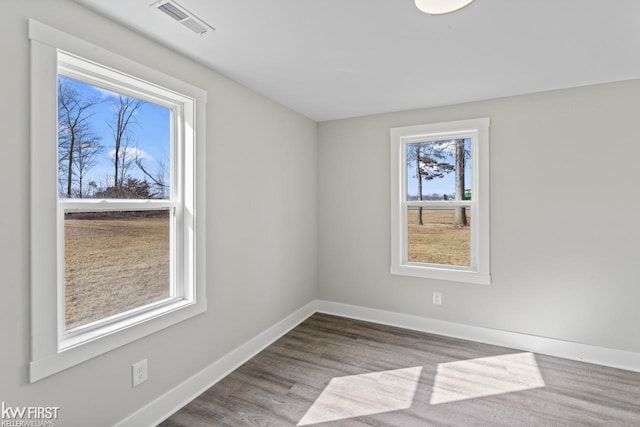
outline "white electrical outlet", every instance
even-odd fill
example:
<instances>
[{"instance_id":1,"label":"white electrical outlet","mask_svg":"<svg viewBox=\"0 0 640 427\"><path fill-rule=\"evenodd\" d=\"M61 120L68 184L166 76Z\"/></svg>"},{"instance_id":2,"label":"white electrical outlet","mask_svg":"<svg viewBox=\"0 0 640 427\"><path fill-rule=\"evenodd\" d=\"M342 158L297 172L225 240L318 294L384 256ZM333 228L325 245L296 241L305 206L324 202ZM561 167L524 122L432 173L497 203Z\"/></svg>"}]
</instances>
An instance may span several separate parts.
<instances>
[{"instance_id":1,"label":"white electrical outlet","mask_svg":"<svg viewBox=\"0 0 640 427\"><path fill-rule=\"evenodd\" d=\"M433 304L436 305L442 305L442 294L439 292L433 292Z\"/></svg>"},{"instance_id":2,"label":"white electrical outlet","mask_svg":"<svg viewBox=\"0 0 640 427\"><path fill-rule=\"evenodd\" d=\"M135 387L146 381L148 379L148 375L147 358L132 365L132 386Z\"/></svg>"}]
</instances>

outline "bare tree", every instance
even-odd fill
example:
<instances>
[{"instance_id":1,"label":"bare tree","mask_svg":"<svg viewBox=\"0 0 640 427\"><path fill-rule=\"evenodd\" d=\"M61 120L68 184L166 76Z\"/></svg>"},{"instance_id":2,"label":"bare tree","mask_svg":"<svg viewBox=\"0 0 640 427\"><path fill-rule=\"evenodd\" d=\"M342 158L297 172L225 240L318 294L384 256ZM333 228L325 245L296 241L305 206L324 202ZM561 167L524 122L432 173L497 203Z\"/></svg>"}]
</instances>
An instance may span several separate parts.
<instances>
[{"instance_id":1,"label":"bare tree","mask_svg":"<svg viewBox=\"0 0 640 427\"><path fill-rule=\"evenodd\" d=\"M444 161L447 157L445 152L441 150L432 142L422 142L408 145L407 160L409 165L413 164L415 168L415 173L414 177L418 179L418 200L423 201L423 180L427 181L443 177L454 169L454 166ZM419 206L417 215L418 225L423 225L423 207Z\"/></svg>"},{"instance_id":2,"label":"bare tree","mask_svg":"<svg viewBox=\"0 0 640 427\"><path fill-rule=\"evenodd\" d=\"M455 180L455 191L454 200L460 201L464 200L465 192L465 177L466 161L471 155L470 151L465 149L465 139L455 139L453 140L446 140L435 143L434 151L439 152L441 155L454 160ZM453 225L459 227L464 227L468 225L465 207L455 207L454 214Z\"/></svg>"},{"instance_id":3,"label":"bare tree","mask_svg":"<svg viewBox=\"0 0 640 427\"><path fill-rule=\"evenodd\" d=\"M156 161L158 165L156 173L151 173L145 165L140 157L138 152L136 150L136 155L135 162L139 169L145 176L151 180L151 184L156 190L156 198L162 198L166 196L170 186L166 183L167 172L166 163L160 160Z\"/></svg>"},{"instance_id":4,"label":"bare tree","mask_svg":"<svg viewBox=\"0 0 640 427\"><path fill-rule=\"evenodd\" d=\"M58 151L60 190L61 195L72 198L73 188L74 165L77 165L77 159L78 147L85 144L84 138L95 139L90 129L88 120L92 117L91 108L101 101L96 97L84 97L75 89L71 85L68 79L64 77L58 77Z\"/></svg>"},{"instance_id":5,"label":"bare tree","mask_svg":"<svg viewBox=\"0 0 640 427\"><path fill-rule=\"evenodd\" d=\"M131 146L131 138L127 135L124 139L119 151L119 158L117 168L119 175L117 178L114 178L114 188L122 188L127 178L129 178L129 172L131 168L135 161L136 155L136 149Z\"/></svg>"},{"instance_id":6,"label":"bare tree","mask_svg":"<svg viewBox=\"0 0 640 427\"><path fill-rule=\"evenodd\" d=\"M131 153L127 153L131 139L131 127L135 122L135 112L145 103L141 100L123 95L119 95L118 99L115 103L116 110L113 123L109 123L112 133L114 145L113 157L114 171L114 188L118 189L122 189L123 183L126 176L126 170L133 160Z\"/></svg>"},{"instance_id":7,"label":"bare tree","mask_svg":"<svg viewBox=\"0 0 640 427\"><path fill-rule=\"evenodd\" d=\"M95 181L93 180L89 182L89 187L91 192L90 197L95 197L96 192L98 188L98 183Z\"/></svg>"},{"instance_id":8,"label":"bare tree","mask_svg":"<svg viewBox=\"0 0 640 427\"><path fill-rule=\"evenodd\" d=\"M466 164L465 141L464 139L456 139L455 144L455 200L463 200L465 192L465 168ZM466 207L456 207L454 213L454 226L460 227L464 227L468 225L466 214Z\"/></svg>"},{"instance_id":9,"label":"bare tree","mask_svg":"<svg viewBox=\"0 0 640 427\"><path fill-rule=\"evenodd\" d=\"M107 198L112 199L116 198L139 199L151 199L155 198L153 193L151 191L150 184L145 180L140 180L135 178L127 177L120 187L108 187L102 190L96 191L96 198Z\"/></svg>"},{"instance_id":10,"label":"bare tree","mask_svg":"<svg viewBox=\"0 0 640 427\"><path fill-rule=\"evenodd\" d=\"M84 179L88 171L96 165L97 157L99 154L103 152L104 148L99 142L101 139L92 133L87 134L81 133L79 141L81 142L75 144L75 163L74 174L77 178L78 184L78 197L82 198L86 196L86 193L84 187Z\"/></svg>"}]
</instances>

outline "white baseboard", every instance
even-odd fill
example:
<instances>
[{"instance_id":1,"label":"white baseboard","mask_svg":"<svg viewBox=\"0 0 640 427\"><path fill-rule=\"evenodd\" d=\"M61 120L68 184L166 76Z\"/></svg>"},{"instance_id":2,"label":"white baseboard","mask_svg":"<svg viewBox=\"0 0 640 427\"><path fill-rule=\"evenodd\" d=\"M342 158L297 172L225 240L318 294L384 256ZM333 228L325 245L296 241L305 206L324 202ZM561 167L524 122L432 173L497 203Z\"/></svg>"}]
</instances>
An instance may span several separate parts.
<instances>
[{"instance_id":1,"label":"white baseboard","mask_svg":"<svg viewBox=\"0 0 640 427\"><path fill-rule=\"evenodd\" d=\"M317 307L318 312L367 321L450 337L500 346L573 360L591 363L638 372L640 372L640 353L626 351L607 348L518 333L461 324L394 312L375 309L327 301L317 300Z\"/></svg>"},{"instance_id":2,"label":"white baseboard","mask_svg":"<svg viewBox=\"0 0 640 427\"><path fill-rule=\"evenodd\" d=\"M316 312L317 302L313 301L298 310L212 364L137 411L116 425L116 427L128 427L155 426L164 420L215 384L244 363Z\"/></svg>"},{"instance_id":3,"label":"white baseboard","mask_svg":"<svg viewBox=\"0 0 640 427\"><path fill-rule=\"evenodd\" d=\"M236 349L142 408L116 425L118 427L154 426L161 422L282 336L313 314L317 312L335 315L418 331L489 344L558 357L640 372L640 353L612 349L517 333L455 323L388 311L321 300L314 300Z\"/></svg>"}]
</instances>

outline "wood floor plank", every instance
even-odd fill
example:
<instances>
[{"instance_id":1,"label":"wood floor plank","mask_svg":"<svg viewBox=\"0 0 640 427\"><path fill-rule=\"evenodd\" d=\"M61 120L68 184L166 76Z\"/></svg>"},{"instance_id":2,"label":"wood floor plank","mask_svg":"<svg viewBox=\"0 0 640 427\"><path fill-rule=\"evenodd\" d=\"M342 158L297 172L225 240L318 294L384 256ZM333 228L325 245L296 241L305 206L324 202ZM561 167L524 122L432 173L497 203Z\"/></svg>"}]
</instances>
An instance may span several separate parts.
<instances>
[{"instance_id":1,"label":"wood floor plank","mask_svg":"<svg viewBox=\"0 0 640 427\"><path fill-rule=\"evenodd\" d=\"M322 314L315 314L160 424L164 427L235 426L294 426L301 424L320 426L402 426L640 426L640 373L632 372L541 355L533 355L510 349Z\"/></svg>"}]
</instances>

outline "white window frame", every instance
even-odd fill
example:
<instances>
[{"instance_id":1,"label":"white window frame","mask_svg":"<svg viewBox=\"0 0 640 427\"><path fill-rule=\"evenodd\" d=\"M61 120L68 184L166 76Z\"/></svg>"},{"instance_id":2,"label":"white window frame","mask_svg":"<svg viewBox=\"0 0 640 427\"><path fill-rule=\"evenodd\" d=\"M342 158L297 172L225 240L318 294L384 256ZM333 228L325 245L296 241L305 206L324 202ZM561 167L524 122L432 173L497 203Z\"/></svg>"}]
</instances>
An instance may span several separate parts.
<instances>
[{"instance_id":1,"label":"white window frame","mask_svg":"<svg viewBox=\"0 0 640 427\"><path fill-rule=\"evenodd\" d=\"M205 167L204 163L206 92L198 88L33 20L29 20L29 35L31 46L31 314L32 348L28 381L34 382L121 346L202 313L207 309L205 290ZM57 80L59 74L164 106L172 110L172 177L170 198L166 200L124 200L58 199L57 180ZM172 257L171 297L162 301L112 316L66 331L64 323L64 212L73 211L132 210L171 209Z\"/></svg>"},{"instance_id":2,"label":"white window frame","mask_svg":"<svg viewBox=\"0 0 640 427\"><path fill-rule=\"evenodd\" d=\"M491 280L490 272L489 167L489 118L474 119L390 128L391 212L391 274L478 284L489 285ZM471 139L472 183L472 190L471 200L459 201L454 200L442 201L407 201L407 144L418 142L442 140L448 139ZM450 209L463 206L471 208L471 265L467 267L412 262L408 261L407 210L408 206L421 206L425 208L445 208Z\"/></svg>"}]
</instances>

